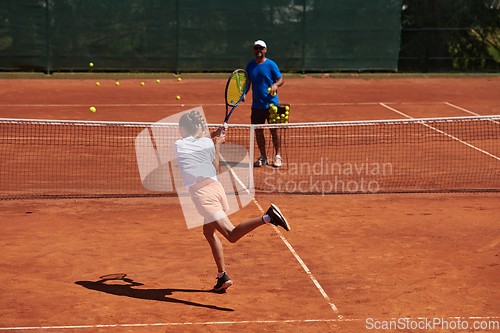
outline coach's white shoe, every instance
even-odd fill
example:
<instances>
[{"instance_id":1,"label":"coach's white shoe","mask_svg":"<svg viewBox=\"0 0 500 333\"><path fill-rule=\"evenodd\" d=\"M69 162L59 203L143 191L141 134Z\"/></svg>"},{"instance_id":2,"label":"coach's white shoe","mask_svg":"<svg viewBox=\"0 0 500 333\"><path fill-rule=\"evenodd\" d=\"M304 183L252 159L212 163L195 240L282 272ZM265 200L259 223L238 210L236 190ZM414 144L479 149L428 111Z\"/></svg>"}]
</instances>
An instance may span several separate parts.
<instances>
[{"instance_id":1,"label":"coach's white shoe","mask_svg":"<svg viewBox=\"0 0 500 333\"><path fill-rule=\"evenodd\" d=\"M281 167L282 165L282 159L280 155L276 155L274 161L273 165L276 167Z\"/></svg>"}]
</instances>

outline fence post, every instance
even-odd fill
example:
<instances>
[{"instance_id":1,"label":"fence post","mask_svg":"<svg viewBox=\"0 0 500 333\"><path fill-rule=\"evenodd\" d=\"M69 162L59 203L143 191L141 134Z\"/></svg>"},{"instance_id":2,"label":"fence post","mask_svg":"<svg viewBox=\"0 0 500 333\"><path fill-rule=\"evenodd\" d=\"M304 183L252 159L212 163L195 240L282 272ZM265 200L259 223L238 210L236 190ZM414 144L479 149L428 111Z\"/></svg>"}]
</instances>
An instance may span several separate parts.
<instances>
[{"instance_id":1,"label":"fence post","mask_svg":"<svg viewBox=\"0 0 500 333\"><path fill-rule=\"evenodd\" d=\"M302 56L302 74L305 75L305 71L306 61L305 57L306 47L306 6L307 0L303 0L303 29Z\"/></svg>"},{"instance_id":2,"label":"fence post","mask_svg":"<svg viewBox=\"0 0 500 333\"><path fill-rule=\"evenodd\" d=\"M49 30L50 26L49 18L50 20L49 9L49 0L45 0L46 10L46 62L47 60L46 66L47 66L46 70L48 75L50 75L50 34Z\"/></svg>"},{"instance_id":3,"label":"fence post","mask_svg":"<svg viewBox=\"0 0 500 333\"><path fill-rule=\"evenodd\" d=\"M176 72L178 76L179 74L179 58L180 50L179 52L180 42L180 0L177 0L176 3L177 8L176 9L176 29L177 27L176 34Z\"/></svg>"}]
</instances>

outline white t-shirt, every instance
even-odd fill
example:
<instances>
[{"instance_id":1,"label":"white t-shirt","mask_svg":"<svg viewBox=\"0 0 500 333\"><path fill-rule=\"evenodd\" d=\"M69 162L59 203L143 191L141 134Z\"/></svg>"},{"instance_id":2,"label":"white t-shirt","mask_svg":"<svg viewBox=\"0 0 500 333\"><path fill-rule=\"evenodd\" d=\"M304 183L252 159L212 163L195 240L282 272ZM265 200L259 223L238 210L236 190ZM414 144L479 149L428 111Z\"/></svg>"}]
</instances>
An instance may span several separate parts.
<instances>
[{"instance_id":1,"label":"white t-shirt","mask_svg":"<svg viewBox=\"0 0 500 333\"><path fill-rule=\"evenodd\" d=\"M216 159L216 152L214 144L211 139L207 137L197 138L190 136L174 142L175 154L177 159L181 175L185 185L188 188L203 179L210 178L217 181L215 166L211 163Z\"/></svg>"}]
</instances>

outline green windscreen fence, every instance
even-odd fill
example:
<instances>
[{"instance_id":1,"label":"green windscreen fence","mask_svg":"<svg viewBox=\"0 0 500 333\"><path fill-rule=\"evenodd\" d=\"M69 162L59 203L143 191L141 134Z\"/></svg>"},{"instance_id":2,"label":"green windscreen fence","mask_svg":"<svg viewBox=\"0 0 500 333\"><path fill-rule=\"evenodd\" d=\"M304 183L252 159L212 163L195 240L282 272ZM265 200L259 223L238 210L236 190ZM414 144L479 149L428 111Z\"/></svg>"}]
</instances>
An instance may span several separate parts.
<instances>
[{"instance_id":1,"label":"green windscreen fence","mask_svg":"<svg viewBox=\"0 0 500 333\"><path fill-rule=\"evenodd\" d=\"M90 62L95 64L93 71L228 71L243 67L253 58L252 45L255 40L264 39L268 45L268 57L276 61L282 71L397 70L400 44L402 0L277 0L235 1L169 0L0 0L0 70L69 71L88 71Z\"/></svg>"}]
</instances>

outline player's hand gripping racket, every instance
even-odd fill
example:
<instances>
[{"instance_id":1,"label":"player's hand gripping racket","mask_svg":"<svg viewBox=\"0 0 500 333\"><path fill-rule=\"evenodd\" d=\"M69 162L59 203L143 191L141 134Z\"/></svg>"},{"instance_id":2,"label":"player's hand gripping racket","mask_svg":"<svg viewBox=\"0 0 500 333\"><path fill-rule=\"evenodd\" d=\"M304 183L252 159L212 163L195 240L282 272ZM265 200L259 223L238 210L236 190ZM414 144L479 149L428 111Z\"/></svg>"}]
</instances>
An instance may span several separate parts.
<instances>
[{"instance_id":1,"label":"player's hand gripping racket","mask_svg":"<svg viewBox=\"0 0 500 333\"><path fill-rule=\"evenodd\" d=\"M246 71L242 69L236 69L230 76L227 82L226 87L225 93L226 105L226 115L223 124L224 127L226 125L230 116L246 94L248 87L248 75ZM231 110L229 111L230 106Z\"/></svg>"}]
</instances>

